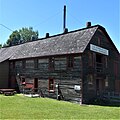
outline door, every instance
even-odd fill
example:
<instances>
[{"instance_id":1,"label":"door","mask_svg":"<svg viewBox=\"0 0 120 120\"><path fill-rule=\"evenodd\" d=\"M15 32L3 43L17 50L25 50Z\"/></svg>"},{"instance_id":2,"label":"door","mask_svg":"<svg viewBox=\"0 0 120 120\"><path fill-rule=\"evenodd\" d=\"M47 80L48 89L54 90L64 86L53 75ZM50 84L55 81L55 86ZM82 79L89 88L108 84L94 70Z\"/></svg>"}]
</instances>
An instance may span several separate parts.
<instances>
[{"instance_id":1,"label":"door","mask_svg":"<svg viewBox=\"0 0 120 120\"><path fill-rule=\"evenodd\" d=\"M38 78L35 78L34 81L34 88L35 90L33 91L37 92L38 90Z\"/></svg>"},{"instance_id":2,"label":"door","mask_svg":"<svg viewBox=\"0 0 120 120\"><path fill-rule=\"evenodd\" d=\"M102 79L96 79L96 94L99 95L104 91L104 80Z\"/></svg>"},{"instance_id":3,"label":"door","mask_svg":"<svg viewBox=\"0 0 120 120\"><path fill-rule=\"evenodd\" d=\"M99 95L99 79L96 79L96 94Z\"/></svg>"}]
</instances>

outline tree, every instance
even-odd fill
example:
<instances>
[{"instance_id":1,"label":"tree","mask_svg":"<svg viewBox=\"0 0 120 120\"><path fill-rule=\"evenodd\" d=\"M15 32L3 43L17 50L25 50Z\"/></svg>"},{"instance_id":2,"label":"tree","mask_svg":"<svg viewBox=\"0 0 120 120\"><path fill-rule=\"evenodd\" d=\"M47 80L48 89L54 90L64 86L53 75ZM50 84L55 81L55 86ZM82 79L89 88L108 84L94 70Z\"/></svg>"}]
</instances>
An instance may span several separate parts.
<instances>
[{"instance_id":1,"label":"tree","mask_svg":"<svg viewBox=\"0 0 120 120\"><path fill-rule=\"evenodd\" d=\"M13 31L13 32L9 37L9 38L6 43L8 44L6 45L12 46L10 45L15 45L19 43L21 39L19 32L16 30L17 31Z\"/></svg>"},{"instance_id":2,"label":"tree","mask_svg":"<svg viewBox=\"0 0 120 120\"><path fill-rule=\"evenodd\" d=\"M19 29L19 31L16 30L14 31L13 32L9 37L9 38L6 43L7 43L8 46L19 44L24 43L30 41L32 41L38 39L38 34L39 36L38 31L34 31L32 27L27 28L26 26L25 28Z\"/></svg>"},{"instance_id":3,"label":"tree","mask_svg":"<svg viewBox=\"0 0 120 120\"><path fill-rule=\"evenodd\" d=\"M0 48L2 48L2 44L0 44Z\"/></svg>"},{"instance_id":4,"label":"tree","mask_svg":"<svg viewBox=\"0 0 120 120\"><path fill-rule=\"evenodd\" d=\"M36 40L38 37L38 31L33 31L33 28L31 27L27 28L23 28L19 30L20 35L23 42L28 42L29 41Z\"/></svg>"}]
</instances>

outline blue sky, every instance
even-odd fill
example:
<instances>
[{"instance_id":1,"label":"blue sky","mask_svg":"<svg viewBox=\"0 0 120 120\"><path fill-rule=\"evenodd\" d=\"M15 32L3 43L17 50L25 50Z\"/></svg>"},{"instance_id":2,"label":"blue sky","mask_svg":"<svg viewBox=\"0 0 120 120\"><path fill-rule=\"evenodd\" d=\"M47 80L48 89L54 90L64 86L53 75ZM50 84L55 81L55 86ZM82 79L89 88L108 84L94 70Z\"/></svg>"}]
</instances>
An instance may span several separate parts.
<instances>
[{"instance_id":1,"label":"blue sky","mask_svg":"<svg viewBox=\"0 0 120 120\"><path fill-rule=\"evenodd\" d=\"M120 5L119 0L0 0L0 24L2 24L14 31L15 30L21 29L23 27L33 27L34 29L39 31L39 38L44 37L47 32L51 33L49 34L51 35L61 33L63 32L63 6L66 5L67 7L67 25L66 25L69 30L69 31L85 27L87 21L91 21L93 26L94 25L99 24L103 26L107 31L117 48L120 52L120 21L119 23L120 17L120 12L119 7ZM6 28L1 25L0 26L0 43L5 43L9 37L9 35L13 32Z\"/></svg>"}]
</instances>

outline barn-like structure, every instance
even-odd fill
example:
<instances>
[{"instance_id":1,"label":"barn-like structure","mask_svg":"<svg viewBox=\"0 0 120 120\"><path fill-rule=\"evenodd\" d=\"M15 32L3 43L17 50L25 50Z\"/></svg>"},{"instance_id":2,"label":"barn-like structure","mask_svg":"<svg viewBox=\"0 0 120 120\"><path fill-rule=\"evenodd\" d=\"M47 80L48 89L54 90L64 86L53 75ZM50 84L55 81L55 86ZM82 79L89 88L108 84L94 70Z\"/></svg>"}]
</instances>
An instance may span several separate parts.
<instances>
[{"instance_id":1,"label":"barn-like structure","mask_svg":"<svg viewBox=\"0 0 120 120\"><path fill-rule=\"evenodd\" d=\"M120 92L120 55L118 51L105 29L105 28L99 25L91 26L91 24L87 24L85 28L73 31L68 32L66 29L64 33L52 36L49 36L49 34L44 38L18 45L9 47L5 47L0 49L0 88L13 88L20 92L23 92L21 87L24 82L26 88L31 88L40 89L42 93L45 97L57 98L69 101L74 101L78 102L87 103L98 96L103 94L106 92Z\"/></svg>"}]
</instances>

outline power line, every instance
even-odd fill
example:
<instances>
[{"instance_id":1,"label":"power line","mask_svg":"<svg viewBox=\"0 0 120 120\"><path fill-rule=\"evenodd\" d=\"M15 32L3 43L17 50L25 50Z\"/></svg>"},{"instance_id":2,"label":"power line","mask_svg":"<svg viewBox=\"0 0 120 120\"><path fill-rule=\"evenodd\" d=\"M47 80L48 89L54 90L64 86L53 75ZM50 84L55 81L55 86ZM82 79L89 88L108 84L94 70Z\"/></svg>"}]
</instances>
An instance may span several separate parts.
<instances>
[{"instance_id":1,"label":"power line","mask_svg":"<svg viewBox=\"0 0 120 120\"><path fill-rule=\"evenodd\" d=\"M57 13L47 18L39 23L33 26L36 27L38 25L48 22L50 22L48 21L54 18L62 12L59 11L57 12L55 12Z\"/></svg>"},{"instance_id":2,"label":"power line","mask_svg":"<svg viewBox=\"0 0 120 120\"><path fill-rule=\"evenodd\" d=\"M68 11L68 12L71 17L72 18L78 23L80 23L80 20L75 16L71 14L72 13Z\"/></svg>"},{"instance_id":3,"label":"power line","mask_svg":"<svg viewBox=\"0 0 120 120\"><path fill-rule=\"evenodd\" d=\"M0 24L0 25L9 30L13 32L13 30L2 24Z\"/></svg>"}]
</instances>

